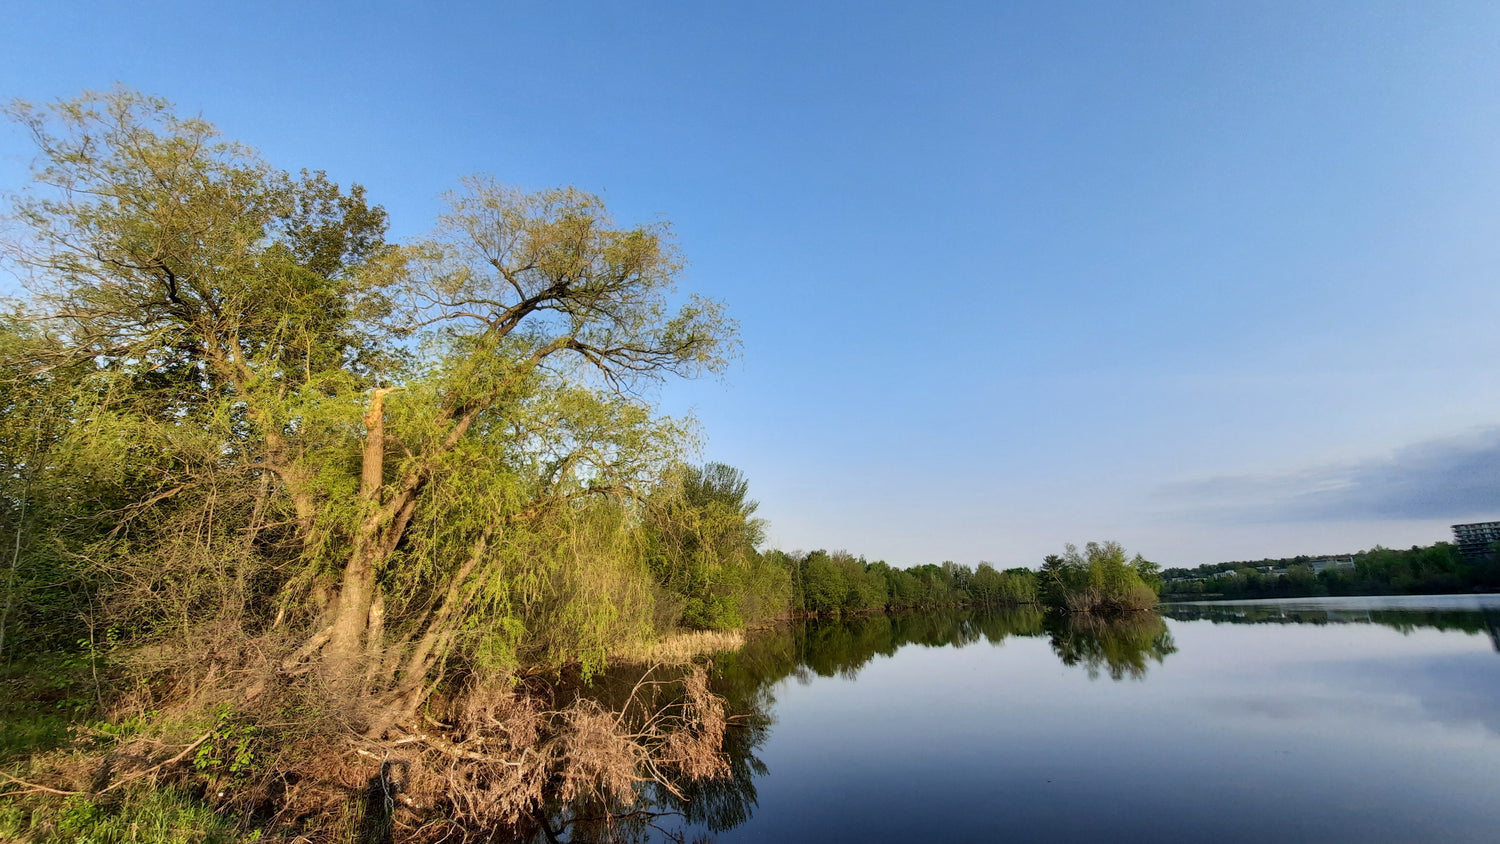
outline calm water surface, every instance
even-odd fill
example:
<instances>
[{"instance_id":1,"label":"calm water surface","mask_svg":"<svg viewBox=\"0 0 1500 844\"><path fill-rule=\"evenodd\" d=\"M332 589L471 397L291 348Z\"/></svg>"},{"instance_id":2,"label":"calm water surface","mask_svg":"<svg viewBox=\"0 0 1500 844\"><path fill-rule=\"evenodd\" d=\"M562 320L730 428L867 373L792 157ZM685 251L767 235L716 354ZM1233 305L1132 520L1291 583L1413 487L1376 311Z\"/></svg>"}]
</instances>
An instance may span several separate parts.
<instances>
[{"instance_id":1,"label":"calm water surface","mask_svg":"<svg viewBox=\"0 0 1500 844\"><path fill-rule=\"evenodd\" d=\"M1500 841L1500 596L1311 599L1165 606L1161 615L1117 625L1066 625L1034 613L949 612L809 623L755 638L744 651L717 660L715 681L737 711L752 713L752 725L733 729L736 778L699 790L686 805L662 798L658 810L686 812L689 824L665 815L653 822L671 834L736 841L1473 841Z\"/></svg>"}]
</instances>

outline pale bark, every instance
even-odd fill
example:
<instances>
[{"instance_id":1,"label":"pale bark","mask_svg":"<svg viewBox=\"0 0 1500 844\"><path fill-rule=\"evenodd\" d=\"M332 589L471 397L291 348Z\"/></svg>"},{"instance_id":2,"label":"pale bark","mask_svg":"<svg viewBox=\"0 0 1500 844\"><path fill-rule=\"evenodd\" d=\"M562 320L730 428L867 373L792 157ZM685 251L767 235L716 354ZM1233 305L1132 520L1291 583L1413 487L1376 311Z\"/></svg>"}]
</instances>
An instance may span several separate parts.
<instances>
[{"instance_id":1,"label":"pale bark","mask_svg":"<svg viewBox=\"0 0 1500 844\"><path fill-rule=\"evenodd\" d=\"M385 605L383 594L376 587L370 606L366 632L366 665L365 686L368 690L377 680L377 673L380 667L384 644L384 627Z\"/></svg>"},{"instance_id":2,"label":"pale bark","mask_svg":"<svg viewBox=\"0 0 1500 844\"><path fill-rule=\"evenodd\" d=\"M347 679L364 650L374 597L376 565L388 553L381 542L382 524L387 521L379 503L383 478L384 436L383 404L387 389L375 389L364 421L367 432L363 453L360 496L366 515L360 526L350 558L343 571L330 638L326 653L327 667L335 678Z\"/></svg>"}]
</instances>

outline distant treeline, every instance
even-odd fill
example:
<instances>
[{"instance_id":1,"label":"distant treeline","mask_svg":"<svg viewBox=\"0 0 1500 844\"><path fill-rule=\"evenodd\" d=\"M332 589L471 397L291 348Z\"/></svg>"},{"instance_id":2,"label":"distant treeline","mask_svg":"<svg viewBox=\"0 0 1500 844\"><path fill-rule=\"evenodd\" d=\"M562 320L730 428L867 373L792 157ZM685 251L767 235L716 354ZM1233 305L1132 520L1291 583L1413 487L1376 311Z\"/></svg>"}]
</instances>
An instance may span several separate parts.
<instances>
[{"instance_id":1,"label":"distant treeline","mask_svg":"<svg viewBox=\"0 0 1500 844\"><path fill-rule=\"evenodd\" d=\"M1470 560L1451 543L1439 542L1429 546L1414 546L1407 551L1380 547L1337 557L1298 557L1206 564L1192 569L1171 567L1163 572L1162 596L1243 598L1336 596L1341 595L1446 593L1500 588L1500 556L1493 552Z\"/></svg>"},{"instance_id":2,"label":"distant treeline","mask_svg":"<svg viewBox=\"0 0 1500 844\"><path fill-rule=\"evenodd\" d=\"M1117 542L1088 543L1082 551L1068 544L1065 554L1045 557L1040 572L1021 567L1000 570L985 562L975 567L949 562L898 568L883 561L870 562L842 551L785 552L776 550L763 553L754 569L766 572L783 572L790 582L786 613L795 616L847 614L884 610L923 609L971 605L992 606L1042 605L1067 612L1115 612L1147 609L1156 605L1160 568L1138 555L1131 559ZM688 598L693 606L721 606L723 612L684 617L681 623L706 627L731 626L757 615L738 608L747 602L764 612L784 590L745 591L724 590L718 598ZM771 583L780 579L766 574L758 582Z\"/></svg>"},{"instance_id":3,"label":"distant treeline","mask_svg":"<svg viewBox=\"0 0 1500 844\"><path fill-rule=\"evenodd\" d=\"M1282 604L1241 604L1200 603L1163 607L1162 615L1179 621L1204 620L1219 624L1291 624L1314 625L1345 624L1372 624L1391 628L1406 633L1425 628L1488 635L1495 650L1500 653L1500 612L1486 609L1443 610L1427 608L1407 608L1363 609L1355 607L1332 607L1324 606L1292 607Z\"/></svg>"},{"instance_id":4,"label":"distant treeline","mask_svg":"<svg viewBox=\"0 0 1500 844\"><path fill-rule=\"evenodd\" d=\"M976 568L951 562L897 568L883 561L869 562L843 551L818 550L808 553L769 551L765 556L789 572L792 582L789 609L794 615L829 615L892 609L949 607L970 604L1030 604L1037 601L1037 573L1021 568L999 571L986 562Z\"/></svg>"}]
</instances>

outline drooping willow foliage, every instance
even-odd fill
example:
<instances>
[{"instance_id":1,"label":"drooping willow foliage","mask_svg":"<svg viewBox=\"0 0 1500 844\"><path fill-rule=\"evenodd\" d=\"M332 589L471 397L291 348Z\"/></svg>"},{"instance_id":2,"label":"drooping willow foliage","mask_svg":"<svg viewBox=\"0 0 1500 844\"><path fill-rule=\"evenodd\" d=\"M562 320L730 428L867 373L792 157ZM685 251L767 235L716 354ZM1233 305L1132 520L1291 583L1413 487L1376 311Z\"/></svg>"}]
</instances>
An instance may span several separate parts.
<instances>
[{"instance_id":1,"label":"drooping willow foliage","mask_svg":"<svg viewBox=\"0 0 1500 844\"><path fill-rule=\"evenodd\" d=\"M37 141L36 182L15 199L5 257L32 293L2 325L6 533L16 540L6 559L4 627L14 648L20 619L51 603L69 608L32 635L66 642L85 634L161 668L242 664L252 649L272 671L316 677L371 704L372 723L416 708L445 676L492 676L578 664L597 671L612 649L682 620L655 604L687 603L707 572L742 565L759 538L749 509L719 508L683 485L682 459L695 442L690 424L657 415L639 387L655 379L717 371L735 348L734 326L716 302L673 292L683 265L666 225L617 226L597 197L569 188L527 193L479 177L463 183L429 238L401 245L386 241L387 214L358 188L343 189L319 172L281 172L201 120L177 118L164 101L121 90L42 107L19 104L10 110ZM711 520L712 548L675 548Z\"/></svg>"},{"instance_id":2,"label":"drooping willow foliage","mask_svg":"<svg viewBox=\"0 0 1500 844\"><path fill-rule=\"evenodd\" d=\"M287 173L156 98L120 89L44 106L15 104L8 110L37 144L33 183L13 198L0 255L30 293L0 318L0 604L0 663L57 657L31 675L44 695L49 675L87 670L89 696L66 705L105 720L102 735L155 735L125 755L144 762L81 780L77 768L42 769L54 786L18 785L20 795L112 790L148 773L175 771L195 793L219 792L227 810L297 814L285 783L322 777L334 794L363 787L364 773L342 762L352 750L374 759L380 789L416 788L428 809L474 825L531 823L557 798L628 806L634 786L719 775L724 712L696 669L662 673L647 686L652 705L614 714L585 699L562 701L536 676L590 678L612 657L679 626L719 626L781 613L790 577L755 553L761 530L736 470L686 464L697 443L692 421L663 417L648 399L652 381L717 372L737 350L736 327L714 300L676 293L683 263L666 224L618 225L598 197L570 188L525 192L480 176L464 181L427 237L400 245L386 240L387 214L358 187L342 188L321 172ZM160 748L193 725L205 731L162 760ZM410 782L388 779L395 758Z\"/></svg>"}]
</instances>

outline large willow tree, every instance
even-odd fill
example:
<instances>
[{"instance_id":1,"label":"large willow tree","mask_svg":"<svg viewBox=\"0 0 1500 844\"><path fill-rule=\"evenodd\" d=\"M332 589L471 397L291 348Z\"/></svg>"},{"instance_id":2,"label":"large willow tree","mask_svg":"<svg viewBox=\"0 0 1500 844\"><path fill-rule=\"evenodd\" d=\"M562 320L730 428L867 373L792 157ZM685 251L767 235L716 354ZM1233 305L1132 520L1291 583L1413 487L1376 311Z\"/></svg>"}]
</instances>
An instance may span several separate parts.
<instances>
[{"instance_id":1,"label":"large willow tree","mask_svg":"<svg viewBox=\"0 0 1500 844\"><path fill-rule=\"evenodd\" d=\"M200 120L179 118L157 99L117 90L47 107L12 107L37 143L36 184L15 200L6 252L32 292L21 317L27 335L4 344L13 383L47 380L69 399L45 419L49 457L31 488L49 490L51 509L81 513L49 540L122 641L155 644L138 652L166 661L189 654L200 671L247 672L246 696L259 694L266 679L245 667L270 654L275 676L313 680L358 699L371 730L414 709L443 677L579 661L595 667L616 639L649 632L650 600L636 500L680 455L687 431L640 399L642 381L716 370L735 340L716 302L673 294L683 264L664 225L619 226L596 197L570 188L526 193L477 178L463 183L430 239L400 247L385 241L386 215L360 188L342 189L321 173L279 171Z\"/></svg>"}]
</instances>

